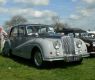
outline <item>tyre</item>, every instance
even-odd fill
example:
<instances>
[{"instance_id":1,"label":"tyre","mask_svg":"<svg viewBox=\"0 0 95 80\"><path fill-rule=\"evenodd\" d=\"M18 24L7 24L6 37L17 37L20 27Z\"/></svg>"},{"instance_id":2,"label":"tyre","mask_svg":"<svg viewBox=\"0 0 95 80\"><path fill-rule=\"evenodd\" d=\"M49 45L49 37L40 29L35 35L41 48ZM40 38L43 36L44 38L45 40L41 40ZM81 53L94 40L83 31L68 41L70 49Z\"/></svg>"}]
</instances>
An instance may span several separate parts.
<instances>
[{"instance_id":1,"label":"tyre","mask_svg":"<svg viewBox=\"0 0 95 80\"><path fill-rule=\"evenodd\" d=\"M44 65L43 62L44 64L42 56L40 51L36 51L33 57L35 57L33 59L35 66L40 68L41 67Z\"/></svg>"}]
</instances>

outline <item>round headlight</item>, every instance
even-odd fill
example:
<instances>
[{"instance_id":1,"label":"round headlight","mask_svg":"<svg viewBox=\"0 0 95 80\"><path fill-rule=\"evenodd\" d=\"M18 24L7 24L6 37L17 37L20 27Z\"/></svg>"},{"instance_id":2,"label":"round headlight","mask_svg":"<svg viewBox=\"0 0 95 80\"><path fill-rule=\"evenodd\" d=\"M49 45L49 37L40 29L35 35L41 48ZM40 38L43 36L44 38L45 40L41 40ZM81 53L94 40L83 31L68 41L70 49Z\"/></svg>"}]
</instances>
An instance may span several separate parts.
<instances>
[{"instance_id":1,"label":"round headlight","mask_svg":"<svg viewBox=\"0 0 95 80\"><path fill-rule=\"evenodd\" d=\"M79 49L80 47L81 49L82 43L81 41L77 41L76 44L76 45Z\"/></svg>"},{"instance_id":2,"label":"round headlight","mask_svg":"<svg viewBox=\"0 0 95 80\"><path fill-rule=\"evenodd\" d=\"M55 49L59 49L60 47L60 42L59 41L55 41L53 44Z\"/></svg>"}]
</instances>

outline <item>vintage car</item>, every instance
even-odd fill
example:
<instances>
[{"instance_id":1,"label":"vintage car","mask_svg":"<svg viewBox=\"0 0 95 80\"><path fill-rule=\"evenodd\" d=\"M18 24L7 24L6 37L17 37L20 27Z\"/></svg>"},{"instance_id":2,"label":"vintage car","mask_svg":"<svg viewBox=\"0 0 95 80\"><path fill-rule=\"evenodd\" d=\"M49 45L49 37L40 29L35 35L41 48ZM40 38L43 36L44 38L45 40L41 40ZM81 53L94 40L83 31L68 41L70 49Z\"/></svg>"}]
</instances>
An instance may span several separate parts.
<instances>
[{"instance_id":1,"label":"vintage car","mask_svg":"<svg viewBox=\"0 0 95 80\"><path fill-rule=\"evenodd\" d=\"M91 57L93 55L95 55L95 34L91 33L86 33L88 32L84 33L78 33L80 34L76 36L80 38L86 43L87 47L87 51L90 53Z\"/></svg>"},{"instance_id":2,"label":"vintage car","mask_svg":"<svg viewBox=\"0 0 95 80\"><path fill-rule=\"evenodd\" d=\"M2 53L2 55L8 55L6 56L13 55L19 56L24 58L33 60L33 61L35 64L35 66L39 67L43 66L44 62L47 61L53 61L62 60L66 62L76 62L81 63L83 58L82 58L81 54L84 52L82 52L83 48L82 46L84 45L82 41L83 40L78 39L74 39L74 38L69 36L65 36L55 33L53 27L51 25L35 24L20 24L22 25L18 25L11 28L10 33L8 40L6 40ZM86 53L86 48L85 51Z\"/></svg>"}]
</instances>

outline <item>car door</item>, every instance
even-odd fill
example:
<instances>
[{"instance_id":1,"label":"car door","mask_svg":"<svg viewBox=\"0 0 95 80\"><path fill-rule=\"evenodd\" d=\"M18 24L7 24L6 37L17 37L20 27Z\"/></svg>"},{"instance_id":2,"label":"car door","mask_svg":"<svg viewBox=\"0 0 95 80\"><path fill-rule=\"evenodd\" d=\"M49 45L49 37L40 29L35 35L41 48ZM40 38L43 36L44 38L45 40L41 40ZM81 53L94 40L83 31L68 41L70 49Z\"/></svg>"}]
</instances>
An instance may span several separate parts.
<instances>
[{"instance_id":1,"label":"car door","mask_svg":"<svg viewBox=\"0 0 95 80\"><path fill-rule=\"evenodd\" d=\"M17 50L19 54L19 56L24 57L26 52L26 48L25 50L26 46L25 43L27 38L26 33L26 26L24 25L20 25L18 28L18 38L17 42L18 40Z\"/></svg>"},{"instance_id":2,"label":"car door","mask_svg":"<svg viewBox=\"0 0 95 80\"><path fill-rule=\"evenodd\" d=\"M11 30L11 34L10 34L10 41L11 41L12 47L13 48L13 54L18 56L22 56L22 53L26 51L24 51L25 49L23 49L23 44L26 41L26 37L25 37L25 27L22 26L17 26L15 27ZM23 50L22 49L23 49ZM23 51L23 52L22 52Z\"/></svg>"},{"instance_id":3,"label":"car door","mask_svg":"<svg viewBox=\"0 0 95 80\"><path fill-rule=\"evenodd\" d=\"M12 28L10 32L10 40L12 48L13 55L16 51L17 54L16 49L18 45L18 26L16 26Z\"/></svg>"}]
</instances>

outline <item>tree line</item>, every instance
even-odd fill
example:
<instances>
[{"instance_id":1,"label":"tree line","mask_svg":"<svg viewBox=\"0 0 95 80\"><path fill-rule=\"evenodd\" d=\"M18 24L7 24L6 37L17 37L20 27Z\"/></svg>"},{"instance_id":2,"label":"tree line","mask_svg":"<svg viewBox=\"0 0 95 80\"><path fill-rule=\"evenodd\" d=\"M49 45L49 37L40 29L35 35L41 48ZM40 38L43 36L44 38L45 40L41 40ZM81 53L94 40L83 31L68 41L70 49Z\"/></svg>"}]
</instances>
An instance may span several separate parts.
<instances>
[{"instance_id":1,"label":"tree line","mask_svg":"<svg viewBox=\"0 0 95 80\"><path fill-rule=\"evenodd\" d=\"M15 15L17 16L14 16L9 20L4 23L4 29L7 31L12 27L16 25L21 24L28 23L28 20L24 17L20 15ZM61 22L59 17L58 16L54 16L51 18L53 22L52 26L53 25L56 32L58 32L64 28L65 26L65 28L69 28L68 24L64 23Z\"/></svg>"}]
</instances>

